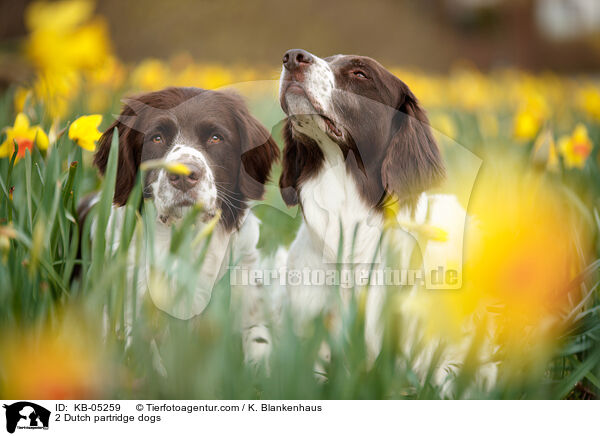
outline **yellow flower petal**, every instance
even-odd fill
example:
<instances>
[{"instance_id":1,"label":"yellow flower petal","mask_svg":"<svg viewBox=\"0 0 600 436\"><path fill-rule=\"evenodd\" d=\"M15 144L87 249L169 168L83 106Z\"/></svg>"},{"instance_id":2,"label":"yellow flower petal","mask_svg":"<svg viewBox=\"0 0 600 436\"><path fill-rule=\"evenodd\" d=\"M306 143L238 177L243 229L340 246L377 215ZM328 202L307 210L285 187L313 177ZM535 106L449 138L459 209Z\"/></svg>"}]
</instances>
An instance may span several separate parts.
<instances>
[{"instance_id":1,"label":"yellow flower petal","mask_svg":"<svg viewBox=\"0 0 600 436\"><path fill-rule=\"evenodd\" d=\"M149 160L142 163L140 167L142 171L146 171L152 169L158 168L162 168L168 171L175 174L185 175L189 175L191 171L186 165L175 161L169 162L159 159Z\"/></svg>"},{"instance_id":2,"label":"yellow flower petal","mask_svg":"<svg viewBox=\"0 0 600 436\"><path fill-rule=\"evenodd\" d=\"M185 164L176 162L169 162L165 164L165 169L170 172L175 174L184 175L189 175L191 171L190 170Z\"/></svg>"},{"instance_id":3,"label":"yellow flower petal","mask_svg":"<svg viewBox=\"0 0 600 436\"><path fill-rule=\"evenodd\" d=\"M79 146L84 149L90 151L95 151L95 142L100 138L102 134L98 129L98 127L102 120L102 115L95 115L81 116L73 122L69 128L68 136Z\"/></svg>"},{"instance_id":4,"label":"yellow flower petal","mask_svg":"<svg viewBox=\"0 0 600 436\"><path fill-rule=\"evenodd\" d=\"M10 157L12 155L13 147L13 145L9 141L7 138L0 146L0 158Z\"/></svg>"},{"instance_id":5,"label":"yellow flower petal","mask_svg":"<svg viewBox=\"0 0 600 436\"><path fill-rule=\"evenodd\" d=\"M578 124L570 137L566 136L561 137L559 144L559 150L563 158L566 167L571 168L583 168L587 159L591 153L593 147L586 128L584 124Z\"/></svg>"},{"instance_id":6,"label":"yellow flower petal","mask_svg":"<svg viewBox=\"0 0 600 436\"><path fill-rule=\"evenodd\" d=\"M30 122L25 114L19 113L15 119L14 125L5 129L6 135L6 139L0 147L0 157L11 157L15 148L15 141L18 145L18 150L17 159L23 157L27 149L31 150L35 142L38 147L43 150L47 149L49 145L49 141L47 136L43 129L39 126L30 126Z\"/></svg>"},{"instance_id":7,"label":"yellow flower petal","mask_svg":"<svg viewBox=\"0 0 600 436\"><path fill-rule=\"evenodd\" d=\"M49 141L48 137L41 127L40 126L36 126L34 127L35 131L35 143L38 148L42 150L46 150L47 149L49 145Z\"/></svg>"},{"instance_id":8,"label":"yellow flower petal","mask_svg":"<svg viewBox=\"0 0 600 436\"><path fill-rule=\"evenodd\" d=\"M15 136L25 136L28 132L30 127L30 123L28 117L23 113L19 113L16 117L13 128L11 129L11 133Z\"/></svg>"},{"instance_id":9,"label":"yellow flower petal","mask_svg":"<svg viewBox=\"0 0 600 436\"><path fill-rule=\"evenodd\" d=\"M398 223L399 225L409 231L414 231L418 233L423 238L440 242L447 242L449 236L447 230L440 227L427 224L418 224L413 222L403 221Z\"/></svg>"},{"instance_id":10,"label":"yellow flower petal","mask_svg":"<svg viewBox=\"0 0 600 436\"><path fill-rule=\"evenodd\" d=\"M78 146L87 151L95 152L95 142L93 141L89 141L84 139L80 139L76 141L76 142Z\"/></svg>"},{"instance_id":11,"label":"yellow flower petal","mask_svg":"<svg viewBox=\"0 0 600 436\"><path fill-rule=\"evenodd\" d=\"M440 242L447 242L449 236L447 230L440 227L429 225L423 224L416 228L416 229L424 238Z\"/></svg>"}]
</instances>

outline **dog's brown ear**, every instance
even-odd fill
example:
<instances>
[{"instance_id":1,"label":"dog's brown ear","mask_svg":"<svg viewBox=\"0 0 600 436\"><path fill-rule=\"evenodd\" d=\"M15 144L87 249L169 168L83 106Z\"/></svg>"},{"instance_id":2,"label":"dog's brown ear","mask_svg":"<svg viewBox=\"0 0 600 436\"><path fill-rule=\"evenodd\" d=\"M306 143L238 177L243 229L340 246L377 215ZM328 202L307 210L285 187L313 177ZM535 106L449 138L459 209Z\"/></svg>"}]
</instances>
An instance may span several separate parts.
<instances>
[{"instance_id":1,"label":"dog's brown ear","mask_svg":"<svg viewBox=\"0 0 600 436\"><path fill-rule=\"evenodd\" d=\"M292 137L292 128L289 120L286 120L283 133L285 143L283 151L282 164L282 169L279 181L280 193L286 205L290 207L298 204L297 182L300 175L301 165L300 161L301 159L301 154L300 144Z\"/></svg>"},{"instance_id":2,"label":"dog's brown ear","mask_svg":"<svg viewBox=\"0 0 600 436\"><path fill-rule=\"evenodd\" d=\"M397 112L394 117L394 131L382 164L382 180L384 188L389 192L394 193L401 202L413 199L421 193L439 184L445 177L445 170L438 146L433 136L424 110L420 107L416 98L409 89L405 87Z\"/></svg>"},{"instance_id":3,"label":"dog's brown ear","mask_svg":"<svg viewBox=\"0 0 600 436\"><path fill-rule=\"evenodd\" d=\"M298 189L299 191L301 181L305 179L318 170L323 160L323 154L320 148L316 142L307 136L303 136L300 138L294 137L291 122L288 118L283 129L284 144L282 163L282 170L279 181L280 191L282 198L287 206L291 207L299 204Z\"/></svg>"},{"instance_id":4,"label":"dog's brown ear","mask_svg":"<svg viewBox=\"0 0 600 436\"><path fill-rule=\"evenodd\" d=\"M266 129L259 121L249 114L244 105L240 110L241 112L239 119L241 143L241 161L238 179L238 185L240 193L247 199L259 200L263 197L265 189L265 185L269 178L272 166L279 158L279 148L270 134Z\"/></svg>"},{"instance_id":5,"label":"dog's brown ear","mask_svg":"<svg viewBox=\"0 0 600 436\"><path fill-rule=\"evenodd\" d=\"M126 202L134 186L137 173L140 164L143 141L143 137L142 133L134 129L136 113L128 101L124 107L120 115L103 134L98 142L98 146L94 158L94 163L102 174L105 173L109 155L114 128L118 128L119 142L119 151L117 173L117 177L113 202L118 205L124 205Z\"/></svg>"}]
</instances>

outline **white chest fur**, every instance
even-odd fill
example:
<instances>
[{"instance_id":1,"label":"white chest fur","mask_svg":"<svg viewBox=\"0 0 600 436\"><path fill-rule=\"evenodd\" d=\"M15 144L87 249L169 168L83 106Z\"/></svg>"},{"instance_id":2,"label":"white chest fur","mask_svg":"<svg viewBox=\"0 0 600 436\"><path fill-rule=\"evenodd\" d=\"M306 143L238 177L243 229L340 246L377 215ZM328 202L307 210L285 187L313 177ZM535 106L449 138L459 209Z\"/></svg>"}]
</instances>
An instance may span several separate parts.
<instances>
[{"instance_id":1,"label":"white chest fur","mask_svg":"<svg viewBox=\"0 0 600 436\"><path fill-rule=\"evenodd\" d=\"M337 262L339 249L342 249L341 258L343 263L371 263L381 234L383 223L382 217L366 204L361 197L355 180L347 170L343 155L338 145L329 140L323 140L320 145L325 157L324 163L318 174L303 184L301 188L300 197L306 225L315 248L321 251L323 264ZM343 239L340 247L340 238Z\"/></svg>"},{"instance_id":2,"label":"white chest fur","mask_svg":"<svg viewBox=\"0 0 600 436\"><path fill-rule=\"evenodd\" d=\"M134 239L129 246L128 259L128 275L130 280L133 276L134 268L138 268L138 281L136 285L138 298L148 291L155 305L160 309L179 319L188 319L203 312L210 300L214 284L223 276L230 260L235 264L251 265L257 261L256 245L259 237L259 220L249 211L239 231L229 232L218 225L213 232L205 257L190 290L188 300L182 300L180 295L174 295L175 289L182 287L173 285L168 278L183 262L192 265L192 259L200 252L201 244L197 248L197 253L190 253L190 258L186 259L176 256L169 257L171 242L171 228L156 219L152 235L147 235L141 245L142 251L137 256L135 250L138 245ZM124 207L114 207L111 215L108 227L108 235L114 230L116 235L120 235L125 211ZM112 246L113 253L117 251L119 243L118 237ZM152 253L149 247L153 247Z\"/></svg>"}]
</instances>

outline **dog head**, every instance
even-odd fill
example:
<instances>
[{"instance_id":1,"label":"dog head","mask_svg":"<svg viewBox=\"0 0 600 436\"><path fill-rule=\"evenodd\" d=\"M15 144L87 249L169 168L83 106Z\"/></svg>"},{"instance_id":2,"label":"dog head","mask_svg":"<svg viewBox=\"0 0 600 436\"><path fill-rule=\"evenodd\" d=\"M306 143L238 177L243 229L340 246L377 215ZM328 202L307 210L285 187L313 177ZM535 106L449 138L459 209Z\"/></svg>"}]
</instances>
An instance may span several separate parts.
<instances>
[{"instance_id":1,"label":"dog head","mask_svg":"<svg viewBox=\"0 0 600 436\"><path fill-rule=\"evenodd\" d=\"M280 85L280 104L288 117L282 177L280 181L284 198L288 204L296 204L298 196L291 191L283 192L287 187L298 189L298 184L307 177L306 168L315 172L314 159L322 158L322 144L327 141L337 144L345 154L352 153L357 172L362 174L361 185L367 185L362 192L368 203L375 205L388 193L393 193L402 201L409 201L438 183L444 177L445 172L439 150L428 125L426 114L407 85L374 60L365 56L338 55L322 59L306 51L296 49L285 52Z\"/></svg>"},{"instance_id":2,"label":"dog head","mask_svg":"<svg viewBox=\"0 0 600 436\"><path fill-rule=\"evenodd\" d=\"M268 131L250 114L241 98L235 94L194 88L169 88L144 94L127 100L120 116L106 131L100 139L94 162L102 174L106 169L113 129L117 127L119 138L119 155L114 203L120 205L125 204L135 184L136 176L142 162L157 159L185 164L190 172L186 175L172 174L161 168L151 169L146 172L143 182L144 197L153 199L160 219L164 222L180 218L186 208L199 203L203 206L208 218L219 208L222 212L221 222L229 229L238 226L247 206L247 201L262 198L272 164L277 160L279 151Z\"/></svg>"}]
</instances>

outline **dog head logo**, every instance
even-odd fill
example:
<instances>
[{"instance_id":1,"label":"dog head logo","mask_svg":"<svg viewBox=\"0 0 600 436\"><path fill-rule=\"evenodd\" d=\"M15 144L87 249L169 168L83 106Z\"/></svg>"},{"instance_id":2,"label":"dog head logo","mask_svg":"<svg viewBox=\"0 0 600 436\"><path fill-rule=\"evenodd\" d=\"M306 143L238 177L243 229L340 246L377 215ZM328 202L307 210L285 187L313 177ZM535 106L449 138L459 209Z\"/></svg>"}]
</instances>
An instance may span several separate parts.
<instances>
[{"instance_id":1,"label":"dog head logo","mask_svg":"<svg viewBox=\"0 0 600 436\"><path fill-rule=\"evenodd\" d=\"M50 411L34 403L22 401L22 402L13 403L12 405L2 405L6 410L6 428L9 433L14 433L17 428L22 429L48 429L50 416Z\"/></svg>"}]
</instances>

